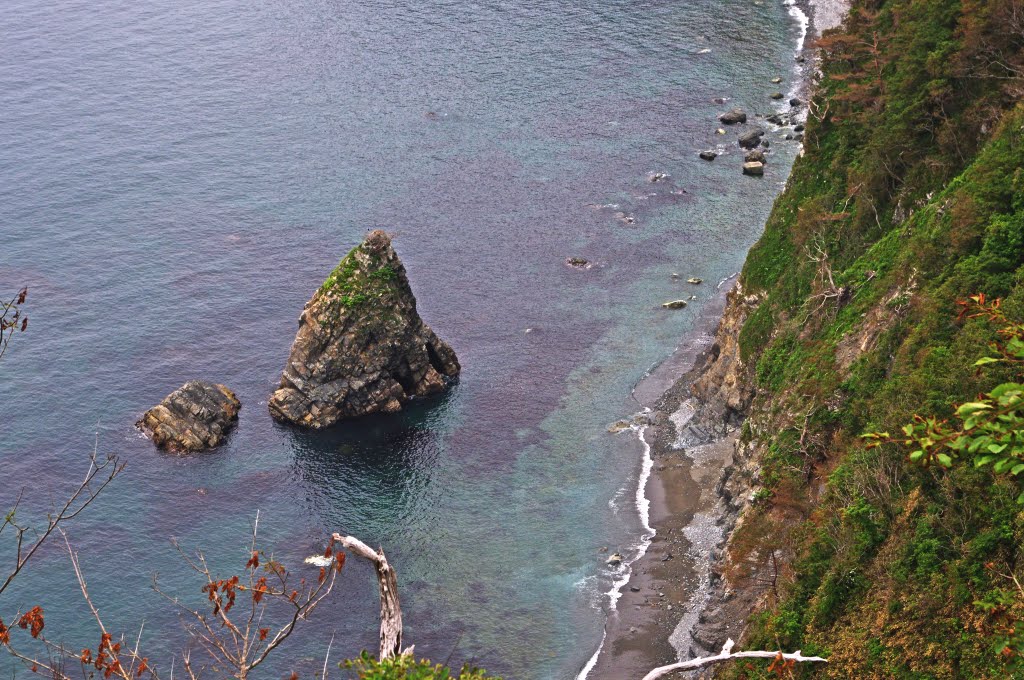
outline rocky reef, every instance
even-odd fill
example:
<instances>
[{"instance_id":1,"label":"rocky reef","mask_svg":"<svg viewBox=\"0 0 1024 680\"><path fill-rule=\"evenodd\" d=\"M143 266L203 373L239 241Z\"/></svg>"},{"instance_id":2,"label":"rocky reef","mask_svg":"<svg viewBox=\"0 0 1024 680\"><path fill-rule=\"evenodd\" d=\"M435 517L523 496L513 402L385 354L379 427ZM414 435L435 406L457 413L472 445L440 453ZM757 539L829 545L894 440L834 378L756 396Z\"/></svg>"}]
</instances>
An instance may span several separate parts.
<instances>
[{"instance_id":1,"label":"rocky reef","mask_svg":"<svg viewBox=\"0 0 1024 680\"><path fill-rule=\"evenodd\" d=\"M225 386L196 380L188 382L170 394L158 405L147 411L137 423L138 427L150 435L155 444L161 448L176 452L195 452L212 448L220 444L237 420L241 404L233 392Z\"/></svg>"},{"instance_id":2,"label":"rocky reef","mask_svg":"<svg viewBox=\"0 0 1024 680\"><path fill-rule=\"evenodd\" d=\"M420 318L406 272L384 231L372 231L362 244L350 251L306 305L299 319L299 328L279 385L269 401L269 411L276 420L311 428L324 428L341 420L378 412L396 412L410 399L443 391L447 381L461 372L454 350L439 338Z\"/></svg>"}]
</instances>

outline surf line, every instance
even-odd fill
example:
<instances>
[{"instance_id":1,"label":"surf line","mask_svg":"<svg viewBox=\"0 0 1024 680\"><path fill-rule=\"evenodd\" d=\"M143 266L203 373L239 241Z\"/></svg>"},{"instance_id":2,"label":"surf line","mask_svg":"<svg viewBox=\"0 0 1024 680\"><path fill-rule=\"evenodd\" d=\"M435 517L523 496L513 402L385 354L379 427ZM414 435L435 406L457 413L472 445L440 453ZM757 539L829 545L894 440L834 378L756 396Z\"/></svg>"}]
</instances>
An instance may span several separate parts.
<instances>
[{"instance_id":1,"label":"surf line","mask_svg":"<svg viewBox=\"0 0 1024 680\"><path fill-rule=\"evenodd\" d=\"M642 524L642 532L635 556L626 564L620 576L613 582L613 586L606 594L609 601L609 618L617 609L617 603L622 594L622 589L629 581L632 574L632 566L644 557L657 531L650 525L650 500L645 493L653 468L652 450L644 435L648 425L633 425L628 429L635 432L643 448L640 472L635 497L635 505ZM596 664L607 638L607 621L601 641L594 653L574 680L585 680ZM646 416L650 409L645 409L642 415Z\"/></svg>"}]
</instances>

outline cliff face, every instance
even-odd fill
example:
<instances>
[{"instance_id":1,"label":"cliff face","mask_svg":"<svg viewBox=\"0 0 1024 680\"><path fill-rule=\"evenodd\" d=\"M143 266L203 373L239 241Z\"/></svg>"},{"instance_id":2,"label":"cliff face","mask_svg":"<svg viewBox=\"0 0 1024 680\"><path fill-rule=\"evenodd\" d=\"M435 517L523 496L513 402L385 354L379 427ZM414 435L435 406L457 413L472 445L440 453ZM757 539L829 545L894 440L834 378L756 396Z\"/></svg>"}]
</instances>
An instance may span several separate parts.
<instances>
[{"instance_id":1,"label":"cliff face","mask_svg":"<svg viewBox=\"0 0 1024 680\"><path fill-rule=\"evenodd\" d=\"M716 344L717 356L692 390L728 420L747 413L732 469L722 484L723 495L743 511L720 566L727 600L742 592L759 603L747 622L744 647L798 649L830 658L830 664L802 669L804 674L843 677L1005 678L1024 671L1024 647L1012 638L1024 617L1024 597L1010 577L1024 583L1024 508L1015 501L1022 489L1019 479L965 463L946 467L913 465L900 445L868 448L859 435L872 431L898 432L917 415L950 418L958 405L1016 376L1011 366L980 371L973 364L999 336L989 319L960 316L958 302L978 293L1003 299L1002 308L1012 320L1024 318L1024 110L1018 99L1024 90L1024 4L1017 0L859 0L842 33L825 36L821 79L809 111L805 147L728 304ZM717 671L727 677L768 677L763 670L735 664Z\"/></svg>"},{"instance_id":2,"label":"cliff face","mask_svg":"<svg viewBox=\"0 0 1024 680\"><path fill-rule=\"evenodd\" d=\"M726 306L716 334L715 342L710 351L711 360L691 387L692 393L719 418L730 423L741 420L747 412L754 394L753 372L749 363L744 361L739 344L739 334L747 318L757 307L761 300L758 295L746 295L741 281L727 295Z\"/></svg>"},{"instance_id":3,"label":"cliff face","mask_svg":"<svg viewBox=\"0 0 1024 680\"><path fill-rule=\"evenodd\" d=\"M417 314L416 303L405 270L385 233L377 229L345 257L305 307L299 319L299 328L277 391L270 397L269 410L276 420L319 429L341 420L376 412L396 412L412 397L429 395L443 390L447 379L456 377L461 369L453 349L436 336Z\"/></svg>"}]
</instances>

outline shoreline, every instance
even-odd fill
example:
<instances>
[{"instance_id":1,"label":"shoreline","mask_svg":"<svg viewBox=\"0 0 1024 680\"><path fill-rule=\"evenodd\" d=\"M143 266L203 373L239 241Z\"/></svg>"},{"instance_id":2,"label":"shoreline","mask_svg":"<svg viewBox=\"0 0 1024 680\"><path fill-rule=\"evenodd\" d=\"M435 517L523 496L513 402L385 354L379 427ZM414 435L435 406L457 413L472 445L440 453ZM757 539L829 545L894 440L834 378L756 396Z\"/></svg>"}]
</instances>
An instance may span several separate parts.
<instances>
[{"instance_id":1,"label":"shoreline","mask_svg":"<svg viewBox=\"0 0 1024 680\"><path fill-rule=\"evenodd\" d=\"M667 359L649 372L635 387L632 395L648 415L649 425L633 427L645 449L636 502L645 528L639 555L629 566L628 577L609 594L615 605L608 614L601 643L576 680L639 678L656 667L717 650L727 635L738 638L758 594L727 592L721 586L719 566L722 549L740 513L725 487L733 467L733 455L739 436L739 426L692 397L690 388L717 358L716 335L722 323L728 293L735 288L737 275L720 283L716 294L704 307L694 328ZM839 25L849 8L847 0L784 0L784 5L801 28L802 36L795 57L795 77L791 92L806 99L815 70L811 43L824 31Z\"/></svg>"}]
</instances>

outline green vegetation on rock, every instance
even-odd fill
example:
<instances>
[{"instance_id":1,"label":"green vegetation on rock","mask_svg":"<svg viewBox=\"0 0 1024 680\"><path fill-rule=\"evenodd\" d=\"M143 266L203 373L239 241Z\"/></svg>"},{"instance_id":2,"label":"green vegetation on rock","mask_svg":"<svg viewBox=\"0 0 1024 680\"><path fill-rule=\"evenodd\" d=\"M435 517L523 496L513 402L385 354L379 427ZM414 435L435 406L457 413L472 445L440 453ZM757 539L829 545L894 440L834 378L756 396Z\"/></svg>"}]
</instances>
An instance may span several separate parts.
<instances>
[{"instance_id":1,"label":"green vegetation on rock","mask_svg":"<svg viewBox=\"0 0 1024 680\"><path fill-rule=\"evenodd\" d=\"M381 260L379 254L362 244L348 253L322 284L320 291L327 298L338 301L344 308L351 309L370 301L380 301L394 292L394 283L398 281L399 274L393 267Z\"/></svg>"},{"instance_id":2,"label":"green vegetation on rock","mask_svg":"<svg viewBox=\"0 0 1024 680\"><path fill-rule=\"evenodd\" d=\"M745 291L764 299L739 333L740 354L757 389L745 433L760 460L758 499L731 540L747 558L765 563L775 549L787 559L778 590L754 616L745 647L789 648L829 657L830 664L796 671L809 676L911 678L1024 678L1024 590L1024 514L1021 460L991 449L980 465L955 464L955 451L935 448L926 467L907 456L930 446L872 445L863 432L901 432L906 424L933 423L932 432L914 425L906 437L932 440L972 416L970 403L999 407L1006 390L997 386L1019 382L1016 365L1005 360L976 367L979 357L994 356L989 344L1009 341L997 331L1024 319L1024 104L1024 3L1020 0L858 0L845 28L822 39L823 77L809 111L805 149L741 275ZM1002 300L1003 323L987 315L960 315L959 303L981 294ZM992 426L985 447L1011 446L1023 436L1016 423L1003 419ZM738 664L720 671L726 677L769 677L764 664Z\"/></svg>"}]
</instances>

